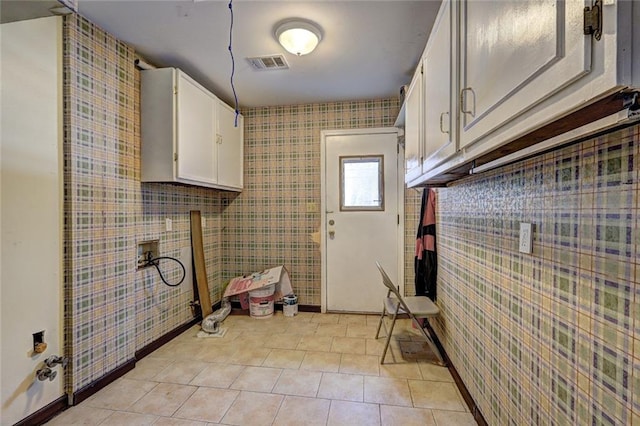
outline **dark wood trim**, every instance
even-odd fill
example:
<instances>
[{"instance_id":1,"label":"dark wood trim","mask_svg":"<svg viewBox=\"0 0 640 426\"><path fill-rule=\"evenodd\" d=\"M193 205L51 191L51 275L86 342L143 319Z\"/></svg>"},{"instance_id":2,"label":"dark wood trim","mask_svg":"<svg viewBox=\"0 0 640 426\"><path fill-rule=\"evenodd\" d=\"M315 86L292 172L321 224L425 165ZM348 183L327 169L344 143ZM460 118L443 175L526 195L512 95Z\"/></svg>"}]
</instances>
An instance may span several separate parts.
<instances>
[{"instance_id":1,"label":"dark wood trim","mask_svg":"<svg viewBox=\"0 0 640 426\"><path fill-rule=\"evenodd\" d=\"M489 426L479 409L465 385L455 367L448 356L432 327L426 320L424 324L437 347L440 351L453 378L457 386L471 413L479 426Z\"/></svg>"},{"instance_id":2,"label":"dark wood trim","mask_svg":"<svg viewBox=\"0 0 640 426\"><path fill-rule=\"evenodd\" d=\"M135 361L139 360L145 357L159 348L187 330L199 322L200 318L196 317L190 321L176 328L169 332L135 352Z\"/></svg>"},{"instance_id":3,"label":"dark wood trim","mask_svg":"<svg viewBox=\"0 0 640 426\"><path fill-rule=\"evenodd\" d=\"M232 301L231 303L232 307L232 311L231 311L230 315L250 315L249 309L242 309L239 301ZM298 304L298 312L304 312L321 313L321 307L314 305L302 305ZM281 302L274 305L274 311L281 311L283 310Z\"/></svg>"},{"instance_id":4,"label":"dark wood trim","mask_svg":"<svg viewBox=\"0 0 640 426\"><path fill-rule=\"evenodd\" d=\"M68 399L66 395L64 395L42 408L16 423L14 426L32 426L41 425L45 423L61 412L65 410L69 407L68 403Z\"/></svg>"},{"instance_id":5,"label":"dark wood trim","mask_svg":"<svg viewBox=\"0 0 640 426\"><path fill-rule=\"evenodd\" d=\"M114 381L133 369L135 366L135 359L131 359L115 369L111 371L99 379L89 384L77 391L73 393L72 405L76 405L85 400L94 394Z\"/></svg>"}]
</instances>

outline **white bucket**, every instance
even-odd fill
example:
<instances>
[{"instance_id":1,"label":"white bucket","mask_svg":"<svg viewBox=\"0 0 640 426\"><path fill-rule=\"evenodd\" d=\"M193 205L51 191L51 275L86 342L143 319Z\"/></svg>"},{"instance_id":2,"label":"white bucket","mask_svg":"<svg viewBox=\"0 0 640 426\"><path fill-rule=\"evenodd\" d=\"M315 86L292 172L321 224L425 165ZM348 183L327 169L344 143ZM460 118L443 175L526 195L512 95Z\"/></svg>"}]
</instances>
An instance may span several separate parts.
<instances>
[{"instance_id":1,"label":"white bucket","mask_svg":"<svg viewBox=\"0 0 640 426\"><path fill-rule=\"evenodd\" d=\"M283 296L283 312L284 316L291 317L295 316L298 312L298 303L297 296L293 295Z\"/></svg>"},{"instance_id":2,"label":"white bucket","mask_svg":"<svg viewBox=\"0 0 640 426\"><path fill-rule=\"evenodd\" d=\"M250 316L257 319L264 319L273 316L274 310L274 299L275 285L269 285L256 290L249 291Z\"/></svg>"}]
</instances>

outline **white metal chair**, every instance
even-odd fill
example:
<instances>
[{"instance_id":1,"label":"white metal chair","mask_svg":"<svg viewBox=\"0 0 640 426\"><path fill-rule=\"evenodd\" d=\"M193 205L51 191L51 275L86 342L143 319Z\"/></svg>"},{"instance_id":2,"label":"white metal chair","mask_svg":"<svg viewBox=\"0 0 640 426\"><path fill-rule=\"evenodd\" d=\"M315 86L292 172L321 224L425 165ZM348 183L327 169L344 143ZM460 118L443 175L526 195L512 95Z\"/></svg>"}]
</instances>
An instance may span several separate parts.
<instances>
[{"instance_id":1,"label":"white metal chair","mask_svg":"<svg viewBox=\"0 0 640 426\"><path fill-rule=\"evenodd\" d=\"M375 338L378 339L381 327L384 325L386 336L386 341L380 363L383 365L389 345L398 314L407 314L427 341L428 345L437 357L441 364L446 365L440 352L431 337L418 320L437 316L439 313L439 309L427 296L420 296L402 297L394 284L384 270L377 261L376 264L382 276L383 283L388 289L387 295L384 300L383 309L377 329ZM386 315L393 316L389 330L384 319Z\"/></svg>"}]
</instances>

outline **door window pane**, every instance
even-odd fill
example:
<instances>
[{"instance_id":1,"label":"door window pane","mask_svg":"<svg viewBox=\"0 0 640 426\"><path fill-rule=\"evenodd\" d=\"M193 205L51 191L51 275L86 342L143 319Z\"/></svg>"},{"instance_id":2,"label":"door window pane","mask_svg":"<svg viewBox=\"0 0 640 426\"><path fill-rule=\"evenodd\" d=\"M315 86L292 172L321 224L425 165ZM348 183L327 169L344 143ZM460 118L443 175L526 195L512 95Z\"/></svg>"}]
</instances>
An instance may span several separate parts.
<instances>
[{"instance_id":1,"label":"door window pane","mask_svg":"<svg viewBox=\"0 0 640 426\"><path fill-rule=\"evenodd\" d=\"M365 210L384 211L384 171L383 156L352 157L346 156L340 158L340 191L341 211L360 211Z\"/></svg>"}]
</instances>

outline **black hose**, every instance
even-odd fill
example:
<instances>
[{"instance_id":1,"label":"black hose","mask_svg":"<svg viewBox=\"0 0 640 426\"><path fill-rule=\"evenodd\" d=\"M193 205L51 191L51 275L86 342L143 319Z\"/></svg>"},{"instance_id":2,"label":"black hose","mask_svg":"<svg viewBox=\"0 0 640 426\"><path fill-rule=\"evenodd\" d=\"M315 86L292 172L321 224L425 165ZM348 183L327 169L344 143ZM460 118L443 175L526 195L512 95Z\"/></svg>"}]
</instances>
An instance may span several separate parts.
<instances>
[{"instance_id":1,"label":"black hose","mask_svg":"<svg viewBox=\"0 0 640 426\"><path fill-rule=\"evenodd\" d=\"M170 287L177 287L183 282L186 277L186 271L185 267L181 261L175 258L167 256L161 256L156 258L148 259L145 266L154 265L158 272L160 277L164 284ZM167 282L161 271L159 267L159 263L158 261L163 259L172 260L178 263L182 269L182 278L177 283L173 284Z\"/></svg>"}]
</instances>

